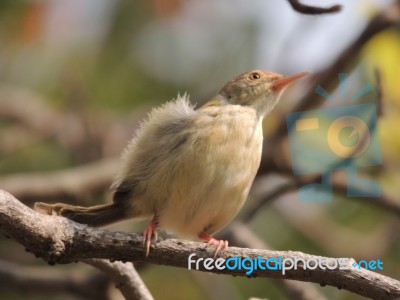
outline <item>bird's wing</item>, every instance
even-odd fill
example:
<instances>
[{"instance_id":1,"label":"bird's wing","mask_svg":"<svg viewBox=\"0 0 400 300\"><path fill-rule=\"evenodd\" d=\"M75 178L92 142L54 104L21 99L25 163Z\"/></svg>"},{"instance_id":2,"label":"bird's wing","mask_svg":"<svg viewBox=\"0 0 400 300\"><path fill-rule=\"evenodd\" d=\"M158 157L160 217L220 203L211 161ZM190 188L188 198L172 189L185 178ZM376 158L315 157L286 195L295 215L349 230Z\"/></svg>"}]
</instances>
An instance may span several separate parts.
<instances>
[{"instance_id":1,"label":"bird's wing","mask_svg":"<svg viewBox=\"0 0 400 300\"><path fill-rule=\"evenodd\" d=\"M114 193L114 201L120 202L131 201L136 195L140 195L146 192L147 185L146 182L156 174L161 171L160 166L165 165L165 161L169 159L173 151L176 151L186 138L185 130L190 119L196 112L190 103L186 94L182 96L178 95L177 99L173 100L153 109L146 120L142 122L134 137L128 145L123 154L121 168L114 181L111 188Z\"/></svg>"}]
</instances>

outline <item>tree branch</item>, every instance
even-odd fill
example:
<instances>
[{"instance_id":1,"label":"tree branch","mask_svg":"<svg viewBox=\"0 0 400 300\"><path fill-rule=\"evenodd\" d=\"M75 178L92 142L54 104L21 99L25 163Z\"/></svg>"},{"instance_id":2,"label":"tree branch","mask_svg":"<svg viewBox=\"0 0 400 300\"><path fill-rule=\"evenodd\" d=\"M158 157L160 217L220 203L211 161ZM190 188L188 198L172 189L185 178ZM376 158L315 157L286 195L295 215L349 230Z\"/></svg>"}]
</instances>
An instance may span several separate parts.
<instances>
[{"instance_id":1,"label":"tree branch","mask_svg":"<svg viewBox=\"0 0 400 300\"><path fill-rule=\"evenodd\" d=\"M143 281L140 277L132 263L129 262L125 263L119 262L121 261L112 262L102 259L86 259L82 261L100 270L109 276L120 290L126 300L152 300L154 299L150 292L145 285Z\"/></svg>"},{"instance_id":2,"label":"tree branch","mask_svg":"<svg viewBox=\"0 0 400 300\"><path fill-rule=\"evenodd\" d=\"M241 220L245 222L252 220L262 207L276 200L280 197L294 191L300 187L308 184L319 183L322 178L320 174L315 176L311 175L309 176L291 176L286 180L278 184L272 189L263 195L256 201L249 205L247 210L241 213ZM357 198L351 198L352 200L356 200L373 205L390 213L400 217L400 201L396 198L386 193L383 192L379 197ZM333 177L332 184L333 191L347 197L347 190L349 189L349 183L342 177ZM354 186L350 186L353 191L361 194L361 188ZM259 180L265 180L269 181L269 176L266 175L257 179Z\"/></svg>"},{"instance_id":3,"label":"tree branch","mask_svg":"<svg viewBox=\"0 0 400 300\"><path fill-rule=\"evenodd\" d=\"M322 14L335 13L341 11L342 7L341 5L334 5L330 7L326 8L312 6L303 4L298 1L300 0L288 0L289 3L295 11L296 11L303 14L309 14L313 15Z\"/></svg>"},{"instance_id":4,"label":"tree branch","mask_svg":"<svg viewBox=\"0 0 400 300\"><path fill-rule=\"evenodd\" d=\"M224 239L229 240L233 244L240 247L252 248L267 249L271 249L271 247L257 237L250 229L246 224L240 221L234 221L230 226L221 232L220 236ZM300 282L292 280L287 280L279 279L275 282L277 282L279 287L281 287L288 295L289 299L304 300L326 300L327 298L316 289L315 286L310 283L306 282Z\"/></svg>"},{"instance_id":5,"label":"tree branch","mask_svg":"<svg viewBox=\"0 0 400 300\"><path fill-rule=\"evenodd\" d=\"M206 258L211 257L215 249L210 249L203 243L182 240L170 239L159 241L156 246L152 248L148 257L144 254L141 234L114 232L93 228L73 222L62 217L42 215L25 206L6 191L0 190L0 231L25 246L27 250L42 258L51 264L60 263L68 263L89 258L96 258L125 261L146 261L150 263L187 268L189 255L194 253L198 258ZM284 276L280 271L266 270L255 270L250 276L286 279L314 282L323 285L330 285L362 295L376 299L393 299L400 296L400 281L363 269L351 268L347 270L324 270L317 268L313 270L303 270L299 264L298 270L288 270ZM263 259L282 257L282 259L288 259L319 260L328 258L290 251L274 251L229 247L218 256L225 259L236 256L254 258L259 256ZM213 273L241 276L246 276L245 270L230 270L226 269L213 269ZM355 261L347 258L346 263L350 265ZM200 265L199 271L210 271Z\"/></svg>"}]
</instances>

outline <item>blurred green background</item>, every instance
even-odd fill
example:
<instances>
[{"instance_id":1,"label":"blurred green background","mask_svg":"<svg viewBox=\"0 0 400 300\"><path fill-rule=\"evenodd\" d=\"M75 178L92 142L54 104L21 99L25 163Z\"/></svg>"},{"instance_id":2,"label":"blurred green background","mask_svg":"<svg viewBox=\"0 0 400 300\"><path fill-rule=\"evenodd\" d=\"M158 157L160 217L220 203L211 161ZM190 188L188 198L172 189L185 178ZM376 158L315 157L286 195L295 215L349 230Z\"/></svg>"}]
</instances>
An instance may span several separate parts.
<instances>
[{"instance_id":1,"label":"blurred green background","mask_svg":"<svg viewBox=\"0 0 400 300\"><path fill-rule=\"evenodd\" d=\"M190 94L192 103L202 103L214 95L222 84L238 74L254 68L260 68L286 74L302 71L318 72L329 66L344 49L355 40L371 19L393 1L306 1L320 5L343 4L343 10L335 15L307 16L296 13L285 0L260 1L165 0L133 1L79 0L29 1L0 1L0 175L5 177L14 174L59 170L95 161L104 157L118 156L141 120L152 107L175 97L178 92ZM361 201L351 201L338 196L331 203L300 203L294 194L288 194L259 212L249 225L260 238L275 249L304 251L311 254L362 259L381 259L384 263L383 274L400 279L399 217ZM359 66L352 72L357 80L363 82L373 81L372 68L378 66L382 74L384 97L384 114L378 124L385 168L377 177L386 192L398 196L400 177L400 137L398 133L400 112L400 30L391 28L374 36L361 50ZM236 278L147 264L140 273L156 299L244 299L254 296L271 299L287 299L286 295L273 280ZM0 259L47 270L46 264L25 252L22 246L2 237L0 241ZM77 295L31 293L8 288L0 283L0 299L79 299ZM304 91L298 86L282 102L275 113L265 123L265 134ZM363 299L346 291L313 285L329 299ZM47 110L62 117L58 128L52 128L52 124L39 125ZM144 223L124 222L111 228L129 231L142 231ZM51 267L65 271L91 272L87 266L75 265ZM11 103L26 104L26 110L14 114ZM99 204L110 196L106 194L86 201ZM35 110L38 104L44 110ZM101 138L106 131L108 138Z\"/></svg>"}]
</instances>

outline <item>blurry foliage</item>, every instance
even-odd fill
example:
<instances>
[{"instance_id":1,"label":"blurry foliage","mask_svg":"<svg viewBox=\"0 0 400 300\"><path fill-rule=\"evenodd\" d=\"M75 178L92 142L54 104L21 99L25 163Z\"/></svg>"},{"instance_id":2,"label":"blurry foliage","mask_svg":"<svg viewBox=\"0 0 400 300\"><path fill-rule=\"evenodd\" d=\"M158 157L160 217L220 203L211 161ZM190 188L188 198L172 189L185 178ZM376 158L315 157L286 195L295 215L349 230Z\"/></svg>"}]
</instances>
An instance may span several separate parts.
<instances>
[{"instance_id":1,"label":"blurry foliage","mask_svg":"<svg viewBox=\"0 0 400 300\"><path fill-rule=\"evenodd\" d=\"M384 110L384 116L379 123L379 129L383 151L385 156L385 160L392 163L387 165L390 170L391 166L397 166L396 170L400 164L400 139L398 133L400 113L400 78L398 73L400 69L400 32L394 29L390 29L379 34L372 39L364 49L363 53L363 57L366 63L372 68L376 67L380 69L382 74Z\"/></svg>"},{"instance_id":2,"label":"blurry foliage","mask_svg":"<svg viewBox=\"0 0 400 300\"><path fill-rule=\"evenodd\" d=\"M363 55L366 62L372 66L378 67L381 70L383 79L383 88L385 95L385 100L400 109L400 101L399 76L398 71L400 68L400 32L395 29L389 29L377 35L371 39L363 51Z\"/></svg>"},{"instance_id":3,"label":"blurry foliage","mask_svg":"<svg viewBox=\"0 0 400 300\"><path fill-rule=\"evenodd\" d=\"M10 173L17 173L24 169L24 172L43 171L48 171L60 169L70 166L72 161L69 152L64 148L59 145L52 143L40 143L31 146L16 153L7 156L7 159L0 159L0 175L3 171L5 174Z\"/></svg>"}]
</instances>

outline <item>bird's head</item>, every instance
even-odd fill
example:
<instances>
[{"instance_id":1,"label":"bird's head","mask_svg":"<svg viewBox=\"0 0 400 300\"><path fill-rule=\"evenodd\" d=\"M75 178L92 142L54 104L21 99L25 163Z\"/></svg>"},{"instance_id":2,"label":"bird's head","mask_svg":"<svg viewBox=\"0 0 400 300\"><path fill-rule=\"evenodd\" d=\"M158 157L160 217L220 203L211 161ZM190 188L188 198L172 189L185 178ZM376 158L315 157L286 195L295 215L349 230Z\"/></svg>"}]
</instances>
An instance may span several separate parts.
<instances>
[{"instance_id":1,"label":"bird's head","mask_svg":"<svg viewBox=\"0 0 400 300\"><path fill-rule=\"evenodd\" d=\"M220 102L223 104L233 104L253 107L262 116L270 112L277 103L282 92L289 84L300 78L309 74L308 72L304 72L284 77L283 75L278 74L262 70L254 70L242 74L225 84L213 101Z\"/></svg>"}]
</instances>

